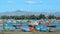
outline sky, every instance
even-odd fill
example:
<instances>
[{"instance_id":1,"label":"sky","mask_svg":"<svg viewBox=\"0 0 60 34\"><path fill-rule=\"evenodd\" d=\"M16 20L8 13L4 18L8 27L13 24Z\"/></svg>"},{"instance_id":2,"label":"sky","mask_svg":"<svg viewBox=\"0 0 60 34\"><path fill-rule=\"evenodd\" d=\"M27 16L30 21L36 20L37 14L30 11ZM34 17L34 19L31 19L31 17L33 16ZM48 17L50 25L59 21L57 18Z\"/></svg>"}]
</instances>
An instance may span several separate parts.
<instances>
[{"instance_id":1,"label":"sky","mask_svg":"<svg viewBox=\"0 0 60 34\"><path fill-rule=\"evenodd\" d=\"M53 12L51 11L55 12L53 11L57 12L55 11L60 11L59 8L60 10L60 0L0 0L0 12L7 12L8 11L9 12L19 10L24 11L37 12L46 12L44 11L49 12Z\"/></svg>"}]
</instances>

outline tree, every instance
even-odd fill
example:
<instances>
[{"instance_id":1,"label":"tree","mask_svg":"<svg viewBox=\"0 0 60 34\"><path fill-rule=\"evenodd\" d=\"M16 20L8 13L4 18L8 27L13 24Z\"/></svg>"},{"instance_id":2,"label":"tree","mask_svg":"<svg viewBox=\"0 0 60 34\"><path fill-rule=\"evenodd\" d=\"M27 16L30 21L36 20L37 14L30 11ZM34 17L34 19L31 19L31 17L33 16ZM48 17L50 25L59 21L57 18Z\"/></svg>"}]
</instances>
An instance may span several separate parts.
<instances>
[{"instance_id":1,"label":"tree","mask_svg":"<svg viewBox=\"0 0 60 34\"><path fill-rule=\"evenodd\" d=\"M40 14L39 17L39 19L45 19L46 18L44 14Z\"/></svg>"},{"instance_id":2,"label":"tree","mask_svg":"<svg viewBox=\"0 0 60 34\"><path fill-rule=\"evenodd\" d=\"M26 19L26 16L22 15L21 17L20 15L20 19Z\"/></svg>"},{"instance_id":3,"label":"tree","mask_svg":"<svg viewBox=\"0 0 60 34\"><path fill-rule=\"evenodd\" d=\"M57 17L53 15L49 15L48 18L49 19L55 19Z\"/></svg>"},{"instance_id":4,"label":"tree","mask_svg":"<svg viewBox=\"0 0 60 34\"><path fill-rule=\"evenodd\" d=\"M60 16L59 17L55 17L60 20Z\"/></svg>"},{"instance_id":5,"label":"tree","mask_svg":"<svg viewBox=\"0 0 60 34\"><path fill-rule=\"evenodd\" d=\"M1 16L2 19L7 19L7 17L5 16Z\"/></svg>"},{"instance_id":6,"label":"tree","mask_svg":"<svg viewBox=\"0 0 60 34\"><path fill-rule=\"evenodd\" d=\"M27 18L32 19L36 19L36 16L35 15L31 15Z\"/></svg>"}]
</instances>

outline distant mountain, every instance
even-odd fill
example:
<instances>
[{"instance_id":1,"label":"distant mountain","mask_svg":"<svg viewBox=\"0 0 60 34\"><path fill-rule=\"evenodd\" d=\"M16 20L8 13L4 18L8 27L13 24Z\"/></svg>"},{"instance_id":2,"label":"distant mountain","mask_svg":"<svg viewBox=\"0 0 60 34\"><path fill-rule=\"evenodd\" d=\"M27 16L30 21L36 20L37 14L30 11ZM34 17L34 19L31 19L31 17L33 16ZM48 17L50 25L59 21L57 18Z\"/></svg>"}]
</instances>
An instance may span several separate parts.
<instances>
[{"instance_id":1,"label":"distant mountain","mask_svg":"<svg viewBox=\"0 0 60 34\"><path fill-rule=\"evenodd\" d=\"M0 13L0 16L5 16L3 15L8 16L16 16L27 15L34 15L32 14L37 15L41 14L38 12L32 12L22 11L16 10L18 11L6 12Z\"/></svg>"},{"instance_id":2,"label":"distant mountain","mask_svg":"<svg viewBox=\"0 0 60 34\"><path fill-rule=\"evenodd\" d=\"M18 11L6 12L0 13L0 16L16 16L27 15L38 15L42 14L47 15L51 15L60 16L60 12L50 12L52 13L46 12L41 12L43 11L39 12L32 12L24 11L16 10Z\"/></svg>"}]
</instances>

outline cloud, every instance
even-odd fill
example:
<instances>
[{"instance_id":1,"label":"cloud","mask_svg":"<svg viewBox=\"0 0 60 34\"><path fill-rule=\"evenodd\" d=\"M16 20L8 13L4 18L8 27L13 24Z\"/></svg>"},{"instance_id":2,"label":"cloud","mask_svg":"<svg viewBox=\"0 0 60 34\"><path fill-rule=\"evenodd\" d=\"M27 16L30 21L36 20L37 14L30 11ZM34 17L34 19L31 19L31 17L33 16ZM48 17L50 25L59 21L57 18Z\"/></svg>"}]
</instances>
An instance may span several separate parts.
<instances>
[{"instance_id":1,"label":"cloud","mask_svg":"<svg viewBox=\"0 0 60 34\"><path fill-rule=\"evenodd\" d=\"M25 9L20 9L22 11Z\"/></svg>"},{"instance_id":2,"label":"cloud","mask_svg":"<svg viewBox=\"0 0 60 34\"><path fill-rule=\"evenodd\" d=\"M26 1L26 3L31 4L36 4L36 2L32 1Z\"/></svg>"},{"instance_id":3,"label":"cloud","mask_svg":"<svg viewBox=\"0 0 60 34\"><path fill-rule=\"evenodd\" d=\"M29 11L31 10L26 8L24 9L20 9L20 11Z\"/></svg>"},{"instance_id":4,"label":"cloud","mask_svg":"<svg viewBox=\"0 0 60 34\"><path fill-rule=\"evenodd\" d=\"M6 2L9 4L13 4L15 2L11 1Z\"/></svg>"},{"instance_id":5,"label":"cloud","mask_svg":"<svg viewBox=\"0 0 60 34\"><path fill-rule=\"evenodd\" d=\"M42 4L44 2L42 1L37 2L35 1L27 1L24 3L31 4Z\"/></svg>"},{"instance_id":6,"label":"cloud","mask_svg":"<svg viewBox=\"0 0 60 34\"><path fill-rule=\"evenodd\" d=\"M39 2L40 4L44 2L42 1Z\"/></svg>"}]
</instances>

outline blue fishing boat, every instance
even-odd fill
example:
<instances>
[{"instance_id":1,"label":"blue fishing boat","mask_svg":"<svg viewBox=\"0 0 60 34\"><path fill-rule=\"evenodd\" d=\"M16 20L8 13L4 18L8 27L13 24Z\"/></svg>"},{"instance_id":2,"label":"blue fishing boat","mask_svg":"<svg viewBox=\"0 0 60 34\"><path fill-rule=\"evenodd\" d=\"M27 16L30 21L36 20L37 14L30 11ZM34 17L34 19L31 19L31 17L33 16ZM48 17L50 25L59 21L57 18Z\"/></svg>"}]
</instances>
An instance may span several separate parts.
<instances>
[{"instance_id":1,"label":"blue fishing boat","mask_svg":"<svg viewBox=\"0 0 60 34\"><path fill-rule=\"evenodd\" d=\"M41 25L37 25L36 24L35 29L42 32L46 32L48 29L46 24L39 24Z\"/></svg>"},{"instance_id":2,"label":"blue fishing boat","mask_svg":"<svg viewBox=\"0 0 60 34\"><path fill-rule=\"evenodd\" d=\"M0 26L0 30L3 30L3 26Z\"/></svg>"}]
</instances>

